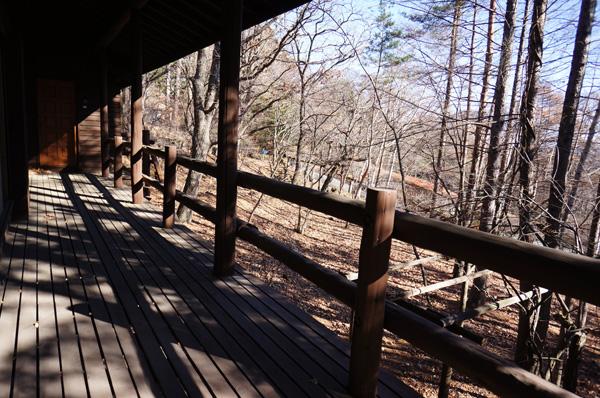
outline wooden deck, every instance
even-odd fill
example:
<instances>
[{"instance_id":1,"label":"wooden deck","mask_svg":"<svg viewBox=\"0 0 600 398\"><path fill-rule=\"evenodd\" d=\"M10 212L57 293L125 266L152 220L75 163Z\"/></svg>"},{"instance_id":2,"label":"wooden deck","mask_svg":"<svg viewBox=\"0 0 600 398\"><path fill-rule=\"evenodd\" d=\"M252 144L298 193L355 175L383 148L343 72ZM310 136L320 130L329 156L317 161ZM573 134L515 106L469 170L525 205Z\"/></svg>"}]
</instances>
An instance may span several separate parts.
<instances>
[{"instance_id":1,"label":"wooden deck","mask_svg":"<svg viewBox=\"0 0 600 398\"><path fill-rule=\"evenodd\" d=\"M347 385L349 345L264 284L241 271L223 280L212 278L212 245L181 225L169 231L160 227L160 212L149 205L132 206L129 191L107 188L108 182L83 174L51 175L31 177L31 209L28 221L10 224L0 266L2 281L0 288L0 396L84 397L179 396L343 396ZM382 373L379 385L379 396L413 396L414 392L389 374Z\"/></svg>"}]
</instances>

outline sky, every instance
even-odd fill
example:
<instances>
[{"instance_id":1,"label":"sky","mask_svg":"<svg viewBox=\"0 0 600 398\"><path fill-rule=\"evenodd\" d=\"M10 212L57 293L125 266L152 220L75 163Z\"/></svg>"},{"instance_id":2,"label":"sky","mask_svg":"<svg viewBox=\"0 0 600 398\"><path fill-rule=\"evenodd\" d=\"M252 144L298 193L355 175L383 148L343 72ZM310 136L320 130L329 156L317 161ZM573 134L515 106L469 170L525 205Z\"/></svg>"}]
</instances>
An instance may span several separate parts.
<instances>
[{"instance_id":1,"label":"sky","mask_svg":"<svg viewBox=\"0 0 600 398\"><path fill-rule=\"evenodd\" d=\"M549 0L546 27L543 74L542 79L559 90L564 90L568 78L580 4L580 0ZM379 0L353 0L339 2L344 4L344 8L351 7L357 16L350 29L356 36L368 41L370 31L368 23L373 23L378 13ZM405 30L415 26L413 22L408 20L406 16L424 10L434 2L430 0L392 0L388 9L392 13L394 21L399 28ZM600 84L597 80L596 70L600 62L600 23L596 22L592 37L592 46L589 58L589 66L586 75L586 88ZM479 19L477 30L477 34L482 40L486 33L487 11L489 0L480 0ZM505 0L496 0L497 6L497 13L495 29L495 41L498 45L502 34L503 15L505 7ZM516 35L520 35L525 0L518 0ZM463 13L462 19L469 25L472 17L471 6L474 0L465 0L468 10ZM438 55L440 64L445 63L447 59L447 54L427 54L434 57ZM463 46L470 35L469 31L463 30ZM350 63L349 69L359 72L360 66ZM513 52L513 62L516 63L516 42ZM496 58L499 53L496 48ZM346 9L339 12L347 12Z\"/></svg>"}]
</instances>

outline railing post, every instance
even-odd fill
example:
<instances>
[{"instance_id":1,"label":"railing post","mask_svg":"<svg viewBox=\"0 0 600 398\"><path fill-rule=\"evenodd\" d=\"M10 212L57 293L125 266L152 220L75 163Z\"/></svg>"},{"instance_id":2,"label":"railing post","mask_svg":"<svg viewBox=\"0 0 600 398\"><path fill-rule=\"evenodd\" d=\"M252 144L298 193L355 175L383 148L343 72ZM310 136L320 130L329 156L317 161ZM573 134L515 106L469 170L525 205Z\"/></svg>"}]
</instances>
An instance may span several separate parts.
<instances>
[{"instance_id":1,"label":"railing post","mask_svg":"<svg viewBox=\"0 0 600 398\"><path fill-rule=\"evenodd\" d=\"M243 0L230 1L231 10L223 21L223 32L221 41L218 136L217 171L217 188L215 238L214 274L218 276L224 276L231 273L234 265L236 237L237 164L239 101L239 88L240 54Z\"/></svg>"},{"instance_id":2,"label":"railing post","mask_svg":"<svg viewBox=\"0 0 600 398\"><path fill-rule=\"evenodd\" d=\"M176 178L177 165L176 161L177 153L175 146L165 146L164 173L163 212L163 228L172 228L174 223L175 215Z\"/></svg>"},{"instance_id":3,"label":"railing post","mask_svg":"<svg viewBox=\"0 0 600 398\"><path fill-rule=\"evenodd\" d=\"M396 190L368 189L366 200L366 218L363 230L360 249L356 299L355 304L352 331L349 391L355 397L375 397L377 388L379 366L380 362L385 310L385 294L394 220L396 197Z\"/></svg>"},{"instance_id":4,"label":"railing post","mask_svg":"<svg viewBox=\"0 0 600 398\"><path fill-rule=\"evenodd\" d=\"M146 152L142 150L142 173L150 177L150 155ZM142 130L142 144L145 146L150 145L150 131L146 129ZM151 193L150 187L144 184L143 191L143 195L146 199L150 199Z\"/></svg>"},{"instance_id":5,"label":"railing post","mask_svg":"<svg viewBox=\"0 0 600 398\"><path fill-rule=\"evenodd\" d=\"M131 95L131 115L130 119L131 123L131 153L130 158L131 162L131 178L132 200L133 204L139 204L143 202L143 195L142 164L141 160L142 150L142 76L143 72L142 63L143 54L142 49L142 32L139 12L134 12L131 19L132 27L132 46L131 51L133 63L132 68Z\"/></svg>"},{"instance_id":6,"label":"railing post","mask_svg":"<svg viewBox=\"0 0 600 398\"><path fill-rule=\"evenodd\" d=\"M114 188L123 188L123 159L122 161L123 153L123 141L121 135L115 135L113 143L114 157L113 173L114 183Z\"/></svg>"}]
</instances>

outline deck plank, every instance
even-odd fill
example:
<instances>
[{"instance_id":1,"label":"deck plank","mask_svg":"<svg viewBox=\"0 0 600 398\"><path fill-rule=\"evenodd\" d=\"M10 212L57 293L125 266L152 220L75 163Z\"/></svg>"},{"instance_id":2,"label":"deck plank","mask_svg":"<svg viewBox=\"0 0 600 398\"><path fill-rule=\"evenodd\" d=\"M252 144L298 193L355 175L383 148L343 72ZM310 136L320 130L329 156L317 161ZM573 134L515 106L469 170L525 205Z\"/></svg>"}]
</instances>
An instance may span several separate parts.
<instances>
[{"instance_id":1,"label":"deck plank","mask_svg":"<svg viewBox=\"0 0 600 398\"><path fill-rule=\"evenodd\" d=\"M255 302L262 308L256 312L265 314L271 311L281 319L275 318L281 328L280 319L289 324L291 328L281 330L291 331L291 336L301 337L290 337L297 342L304 343L303 336L311 336L307 339L313 346L303 346L304 351L312 354L313 360L322 365L329 371L335 372L337 377L345 382L348 376L349 356L349 344L341 339L333 332L322 325L287 299L241 269L237 268L233 277L238 283L231 285L237 290L241 285L247 290L248 294L241 291L239 296L246 297L250 294L256 298ZM144 229L154 229L167 240L170 246L178 249L188 262L205 264L212 268L212 243L205 240L185 226L177 225L172 229L161 229L161 212L147 203L140 205L132 205L129 200L127 194L124 190L115 190L105 183L105 189L125 207L136 216L131 219L132 223L141 223ZM416 396L415 391L385 370L380 375L379 396Z\"/></svg>"},{"instance_id":2,"label":"deck plank","mask_svg":"<svg viewBox=\"0 0 600 398\"><path fill-rule=\"evenodd\" d=\"M52 181L52 177L45 176L49 181L49 188L52 192L49 196L49 209L50 219L48 232L49 238L57 241L58 245L51 253L51 279L53 286L54 305L61 362L61 372L65 396L89 396L90 392L86 371L85 357L82 349L77 326L77 318L72 308L73 304L71 296L67 267L75 263L71 253L68 249L69 239L65 234L60 207L60 201L64 194L60 192L57 185Z\"/></svg>"},{"instance_id":3,"label":"deck plank","mask_svg":"<svg viewBox=\"0 0 600 398\"><path fill-rule=\"evenodd\" d=\"M144 310L146 306L138 300L139 294L136 287L127 282L128 273L123 259L120 254L112 250L113 243L109 236L100 229L96 222L86 210L85 206L93 208L97 198L88 196L85 200L89 203L84 205L82 199L76 197L74 206L82 217L94 241L102 260L107 277L116 294L118 301L118 305L122 307L131 329L136 339L136 345L148 360L153 378L157 380L161 395L178 397L188 395L181 379L169 361L167 355L170 351L169 347L163 347Z\"/></svg>"},{"instance_id":4,"label":"deck plank","mask_svg":"<svg viewBox=\"0 0 600 398\"><path fill-rule=\"evenodd\" d=\"M0 347L0 396L9 396L13 387L13 367L15 356L15 350L17 346L18 330L18 319L20 308L20 302L21 296L20 292L23 272L26 234L25 233L27 226L27 222L20 222L16 223L12 223L9 228L8 235L12 235L13 245L10 256L5 256L2 263L7 266L6 270L3 274L4 281L2 302L0 306L0 341L4 342Z\"/></svg>"},{"instance_id":5,"label":"deck plank","mask_svg":"<svg viewBox=\"0 0 600 398\"><path fill-rule=\"evenodd\" d=\"M39 386L40 396L59 397L63 395L60 358L58 347L59 347L55 314L55 307L52 282L50 277L51 271L50 252L56 249L58 242L51 239L49 232L49 225L50 216L47 198L49 180L37 180L30 189L32 203L35 203L38 210L38 300L38 346Z\"/></svg>"},{"instance_id":6,"label":"deck plank","mask_svg":"<svg viewBox=\"0 0 600 398\"><path fill-rule=\"evenodd\" d=\"M87 264L88 260L80 241L73 230L71 204L66 194L61 194L54 211L57 215L57 221L61 227L59 231L62 242L63 255L65 260L64 271L70 303L69 309L74 315L77 336L86 378L91 396L104 397L112 396L114 392L101 342L98 335L98 330L92 310L86 288L87 275L82 274L81 264Z\"/></svg>"},{"instance_id":7,"label":"deck plank","mask_svg":"<svg viewBox=\"0 0 600 398\"><path fill-rule=\"evenodd\" d=\"M297 330L301 336L310 336L310 340L315 347L324 351L330 358L325 359L316 354L315 360L320 364L325 364L328 370L336 372L340 380L348 380L349 346L331 331L325 328L282 296L262 283L238 268L233 278L251 294L257 298L259 303L265 305ZM183 247L187 249L186 253L196 260L210 264L212 260L212 250L210 243L199 238L186 227L178 226L173 229L167 230L161 230L161 234L172 234L170 243L177 247ZM380 377L379 396L413 396L415 392L386 371L382 371ZM148 214L153 214L153 209L146 204L143 211L136 210L140 206L127 206L130 210L136 214L138 219L143 219L147 222L146 227L152 227L157 224L148 219ZM307 352L315 352L313 347L308 347ZM331 360L335 361L338 366L332 366ZM259 310L263 313L269 310Z\"/></svg>"},{"instance_id":8,"label":"deck plank","mask_svg":"<svg viewBox=\"0 0 600 398\"><path fill-rule=\"evenodd\" d=\"M27 397L36 396L38 389L39 375L37 341L37 293L38 265L37 258L38 222L39 210L35 207L30 211L25 240L25 249L24 253L20 303L18 315L17 336L15 343L15 356L13 366L13 381L11 390L15 397Z\"/></svg>"},{"instance_id":9,"label":"deck plank","mask_svg":"<svg viewBox=\"0 0 600 398\"><path fill-rule=\"evenodd\" d=\"M78 274L85 302L80 304L77 311L83 313L88 313L92 322L96 339L105 368L105 373L109 380L112 395L120 396L151 395L148 382L142 377L143 373L136 356L130 348L132 341L126 328L114 323L114 318L122 319L121 310L116 318L109 313L111 307L121 308L110 304L115 302L111 286L102 274L98 255L79 214L71 211L66 214L66 224L72 239L73 249L77 256ZM137 385L134 379L134 373L139 375ZM106 302L105 295L112 301ZM122 339L126 342L124 350ZM126 354L126 350L129 354L129 361ZM120 371L123 367L127 372Z\"/></svg>"},{"instance_id":10,"label":"deck plank","mask_svg":"<svg viewBox=\"0 0 600 398\"><path fill-rule=\"evenodd\" d=\"M110 181L83 174L31 174L31 210L28 220L10 224L0 260L0 296L0 339L10 342L0 346L0 395L29 396L72 397L229 396L247 397L308 396L346 396L349 358L348 344L289 301L258 280L238 269L231 278L215 279L212 274L212 243L204 240L184 225L167 230L160 227L160 211L148 204L132 206L128 190L109 187ZM384 371L380 379L379 396L414 396L414 392Z\"/></svg>"},{"instance_id":11,"label":"deck plank","mask_svg":"<svg viewBox=\"0 0 600 398\"><path fill-rule=\"evenodd\" d=\"M257 311L241 297L231 285L221 280L214 280L210 274L210 267L197 268L198 262L183 262L175 257L172 262L177 269L181 266L187 269L187 275L183 275L182 279L192 280L207 288L209 296L223 298L218 300L220 304L224 306L226 312L234 314L234 318L243 330L247 332L256 345L264 348L266 354L271 356L276 363L280 365L301 391L300 393L314 396L327 394L343 394L344 388L339 381L326 374L320 364L309 360L304 352L298 350L296 346L285 340L285 336L278 331L265 316ZM146 232L145 236L149 239L154 239L158 245L162 240ZM117 202L112 206L120 206ZM135 219L131 219L132 223L135 223ZM146 227L139 230L146 231Z\"/></svg>"}]
</instances>

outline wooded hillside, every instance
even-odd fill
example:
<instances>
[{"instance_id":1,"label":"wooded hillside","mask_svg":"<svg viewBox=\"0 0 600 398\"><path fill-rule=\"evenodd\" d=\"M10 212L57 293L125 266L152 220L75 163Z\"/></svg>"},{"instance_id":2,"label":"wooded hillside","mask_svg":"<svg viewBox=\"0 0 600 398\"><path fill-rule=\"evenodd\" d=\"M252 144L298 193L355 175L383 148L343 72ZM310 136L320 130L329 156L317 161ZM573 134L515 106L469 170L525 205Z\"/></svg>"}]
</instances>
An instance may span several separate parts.
<instances>
[{"instance_id":1,"label":"wooded hillside","mask_svg":"<svg viewBox=\"0 0 600 398\"><path fill-rule=\"evenodd\" d=\"M256 159L262 174L284 181L362 199L368 186L397 188L400 208L472 228L589 256L597 256L600 212L600 148L596 136L600 114L600 83L596 77L600 52L597 41L596 0L449 0L435 1L353 0L317 0L243 33L240 85L241 99L239 142L241 156ZM180 151L205 161L215 152L219 70L219 44L198 51L144 76L144 124L160 144L175 143ZM577 389L578 367L589 329L588 317L597 317L597 308L531 285L528 281L512 281L514 290L533 293L516 303L519 320L515 322L514 359L525 368L573 391ZM494 292L502 279L489 277L485 272L460 284L462 291L455 294L456 306L461 312L499 300ZM304 234L316 215L297 206L288 212L290 228L297 234ZM190 170L181 189L191 195L203 195L202 175ZM474 265L457 262L451 263L454 278L481 271ZM250 220L263 204L260 194L246 215ZM191 220L191 212L180 206L177 217L183 222ZM123 118L128 118L128 91L123 90ZM444 367L446 382L451 378L452 370ZM420 265L425 285L427 265ZM441 396L449 393L442 380Z\"/></svg>"}]
</instances>

